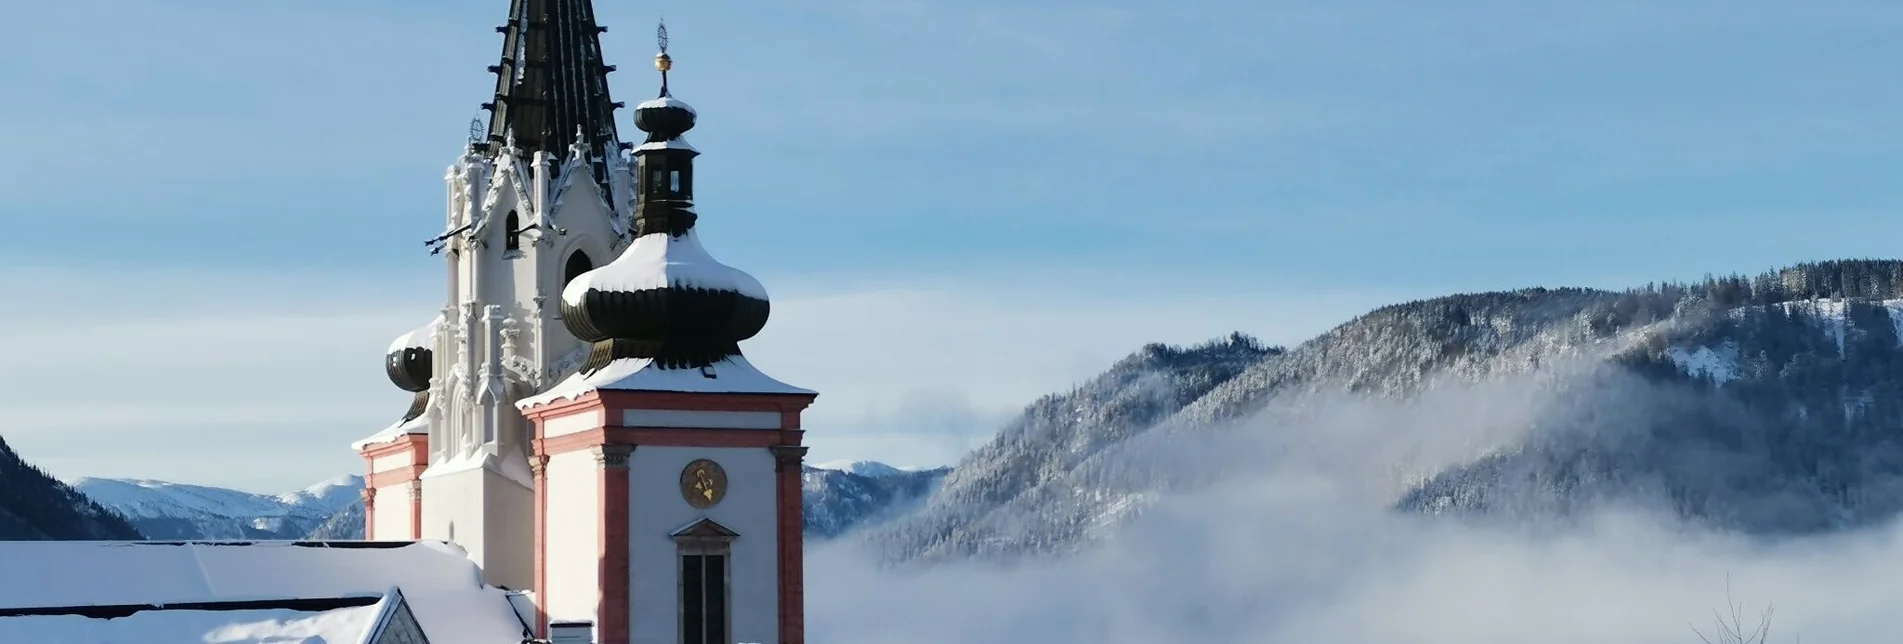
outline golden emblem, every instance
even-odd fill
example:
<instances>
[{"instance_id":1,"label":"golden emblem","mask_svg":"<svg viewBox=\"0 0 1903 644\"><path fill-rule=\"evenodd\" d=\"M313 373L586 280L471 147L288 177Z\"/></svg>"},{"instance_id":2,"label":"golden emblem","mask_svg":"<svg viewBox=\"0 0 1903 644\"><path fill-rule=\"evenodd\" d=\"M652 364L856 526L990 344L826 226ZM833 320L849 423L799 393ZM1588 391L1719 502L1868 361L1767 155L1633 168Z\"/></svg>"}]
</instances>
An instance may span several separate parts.
<instances>
[{"instance_id":1,"label":"golden emblem","mask_svg":"<svg viewBox=\"0 0 1903 644\"><path fill-rule=\"evenodd\" d=\"M692 506L698 509L706 509L718 504L726 494L727 477L723 468L714 461L706 459L697 459L686 466L681 475L681 491L684 499Z\"/></svg>"}]
</instances>

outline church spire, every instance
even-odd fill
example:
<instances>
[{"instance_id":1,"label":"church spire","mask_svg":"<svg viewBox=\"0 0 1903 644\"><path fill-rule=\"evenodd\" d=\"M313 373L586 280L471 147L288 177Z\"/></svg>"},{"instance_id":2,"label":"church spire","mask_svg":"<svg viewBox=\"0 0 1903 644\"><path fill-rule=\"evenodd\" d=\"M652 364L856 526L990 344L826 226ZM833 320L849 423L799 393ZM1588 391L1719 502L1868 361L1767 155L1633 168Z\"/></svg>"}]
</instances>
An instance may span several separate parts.
<instances>
[{"instance_id":1,"label":"church spire","mask_svg":"<svg viewBox=\"0 0 1903 644\"><path fill-rule=\"evenodd\" d=\"M498 76L494 100L482 106L491 112L486 146L497 146L513 137L515 146L527 154L542 151L564 160L579 129L591 154L598 181L607 182L606 159L621 152L612 112L623 105L611 100L606 76L616 68L603 62L599 37L607 29L596 24L591 0L512 0L508 23L496 29L506 37L500 63L488 69Z\"/></svg>"}]
</instances>

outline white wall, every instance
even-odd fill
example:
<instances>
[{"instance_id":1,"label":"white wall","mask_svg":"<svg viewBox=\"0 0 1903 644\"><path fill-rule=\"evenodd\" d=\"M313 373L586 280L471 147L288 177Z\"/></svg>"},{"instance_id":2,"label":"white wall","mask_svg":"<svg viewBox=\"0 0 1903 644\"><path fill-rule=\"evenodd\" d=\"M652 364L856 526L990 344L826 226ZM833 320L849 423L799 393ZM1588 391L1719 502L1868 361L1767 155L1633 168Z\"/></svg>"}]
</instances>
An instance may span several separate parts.
<instances>
[{"instance_id":1,"label":"white wall","mask_svg":"<svg viewBox=\"0 0 1903 644\"><path fill-rule=\"evenodd\" d=\"M602 516L599 491L600 469L591 450L552 455L545 470L547 491L547 593L538 600L552 620L580 620L597 621L596 609L599 598L599 529Z\"/></svg>"},{"instance_id":2,"label":"white wall","mask_svg":"<svg viewBox=\"0 0 1903 644\"><path fill-rule=\"evenodd\" d=\"M408 482L376 488L374 508L370 518L374 525L371 537L380 540L406 540L412 537L412 493Z\"/></svg>"},{"instance_id":3,"label":"white wall","mask_svg":"<svg viewBox=\"0 0 1903 644\"><path fill-rule=\"evenodd\" d=\"M432 469L423 476L423 539L449 539L462 546L483 570L486 583L516 589L531 589L533 578L534 496L532 490L487 468L471 467L455 470Z\"/></svg>"},{"instance_id":4,"label":"white wall","mask_svg":"<svg viewBox=\"0 0 1903 644\"><path fill-rule=\"evenodd\" d=\"M486 581L490 584L520 590L533 588L534 575L535 497L533 489L497 472L484 469L486 482L484 499L486 558L478 561L482 563Z\"/></svg>"},{"instance_id":5,"label":"white wall","mask_svg":"<svg viewBox=\"0 0 1903 644\"><path fill-rule=\"evenodd\" d=\"M778 637L777 493L774 456L765 448L704 448L640 446L630 456L630 618L633 642L679 642L678 564L676 546L669 534L705 516L741 535L733 542L730 569L733 642L777 643ZM728 475L728 493L720 504L703 511L691 507L680 495L679 477L686 464L700 457L719 462Z\"/></svg>"}]
</instances>

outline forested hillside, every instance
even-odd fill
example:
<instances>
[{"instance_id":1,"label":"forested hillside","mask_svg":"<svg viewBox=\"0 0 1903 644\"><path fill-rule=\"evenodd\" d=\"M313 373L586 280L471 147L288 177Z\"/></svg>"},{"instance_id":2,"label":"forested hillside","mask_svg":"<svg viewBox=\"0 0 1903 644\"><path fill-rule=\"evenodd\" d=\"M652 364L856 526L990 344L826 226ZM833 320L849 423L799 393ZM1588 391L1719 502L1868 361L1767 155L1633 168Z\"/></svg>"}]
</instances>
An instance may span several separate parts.
<instances>
[{"instance_id":1,"label":"forested hillside","mask_svg":"<svg viewBox=\"0 0 1903 644\"><path fill-rule=\"evenodd\" d=\"M141 535L124 519L25 461L0 439L0 540L113 540L142 539Z\"/></svg>"},{"instance_id":2,"label":"forested hillside","mask_svg":"<svg viewBox=\"0 0 1903 644\"><path fill-rule=\"evenodd\" d=\"M1545 288L1451 296L1382 307L1289 350L1267 349L1241 337L1188 350L1149 347L1069 394L1039 399L990 443L965 459L920 511L872 531L865 540L893 561L1068 551L1115 527L1163 495L1195 490L1252 467L1239 453L1299 454L1302 442L1334 442L1340 470L1361 468L1396 508L1513 520L1561 516L1603 502L1649 504L1691 519L1758 533L1792 533L1853 527L1893 516L1903 508L1903 366L1897 326L1903 306L1903 261L1858 260L1809 263L1753 276L1712 277L1695 283L1657 283L1622 292ZM1528 408L1512 415L1497 411L1508 402ZM1511 399L1484 393L1504 387L1517 391Z\"/></svg>"}]
</instances>

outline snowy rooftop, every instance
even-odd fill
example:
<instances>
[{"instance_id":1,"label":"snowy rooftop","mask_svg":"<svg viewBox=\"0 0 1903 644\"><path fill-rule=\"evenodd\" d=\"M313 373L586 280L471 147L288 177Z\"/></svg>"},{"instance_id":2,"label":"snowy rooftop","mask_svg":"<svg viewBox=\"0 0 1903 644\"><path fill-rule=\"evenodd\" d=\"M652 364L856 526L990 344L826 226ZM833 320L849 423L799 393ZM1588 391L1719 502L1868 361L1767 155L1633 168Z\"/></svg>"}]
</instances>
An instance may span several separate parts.
<instances>
[{"instance_id":1,"label":"snowy rooftop","mask_svg":"<svg viewBox=\"0 0 1903 644\"><path fill-rule=\"evenodd\" d=\"M703 369L664 369L654 365L651 360L630 358L617 360L590 374L575 373L542 394L521 400L517 406L523 408L577 398L592 391L605 390L699 393L746 393L814 395L814 391L793 386L769 377L753 366L743 356L733 356Z\"/></svg>"},{"instance_id":2,"label":"snowy rooftop","mask_svg":"<svg viewBox=\"0 0 1903 644\"><path fill-rule=\"evenodd\" d=\"M430 641L475 644L519 644L526 628L506 591L482 585L478 569L460 548L445 542L384 543L364 542L302 543L280 542L28 542L0 542L5 577L16 582L0 586L0 642L86 642L90 644L301 641L356 642L382 611L392 589L397 588ZM190 605L255 604L248 610L190 610ZM112 619L71 609L116 606ZM301 609L292 600L340 600Z\"/></svg>"},{"instance_id":3,"label":"snowy rooftop","mask_svg":"<svg viewBox=\"0 0 1903 644\"><path fill-rule=\"evenodd\" d=\"M369 635L385 606L380 599L376 604L319 611L276 609L205 610L177 609L149 610L109 619L75 615L25 615L0 618L0 641L88 644L266 644L319 642L327 644L359 644Z\"/></svg>"},{"instance_id":4,"label":"snowy rooftop","mask_svg":"<svg viewBox=\"0 0 1903 644\"><path fill-rule=\"evenodd\" d=\"M437 326L441 324L443 319L440 314L427 325L413 330L400 336L393 341L389 347L387 353L392 354L408 349L432 349L434 344L434 336Z\"/></svg>"},{"instance_id":5,"label":"snowy rooftop","mask_svg":"<svg viewBox=\"0 0 1903 644\"><path fill-rule=\"evenodd\" d=\"M358 451L370 446L394 442L408 435L417 434L427 434L429 430L428 416L424 415L407 421L400 421L362 440L352 443L351 449Z\"/></svg>"},{"instance_id":6,"label":"snowy rooftop","mask_svg":"<svg viewBox=\"0 0 1903 644\"><path fill-rule=\"evenodd\" d=\"M737 292L745 296L766 301L767 293L759 281L743 271L722 264L710 256L701 245L694 230L690 229L679 238L666 234L650 234L639 237L614 261L577 277L564 288L562 296L565 303L576 306L590 289L612 292L629 292L673 286Z\"/></svg>"},{"instance_id":7,"label":"snowy rooftop","mask_svg":"<svg viewBox=\"0 0 1903 644\"><path fill-rule=\"evenodd\" d=\"M668 107L673 107L683 109L691 113L697 113L693 108L686 103L671 96L663 96L658 98L646 101L637 105L635 109L650 109Z\"/></svg>"},{"instance_id":8,"label":"snowy rooftop","mask_svg":"<svg viewBox=\"0 0 1903 644\"><path fill-rule=\"evenodd\" d=\"M690 145L682 138L677 138L656 142L647 142L635 148L636 151L655 150L683 150L697 152L697 149Z\"/></svg>"}]
</instances>

